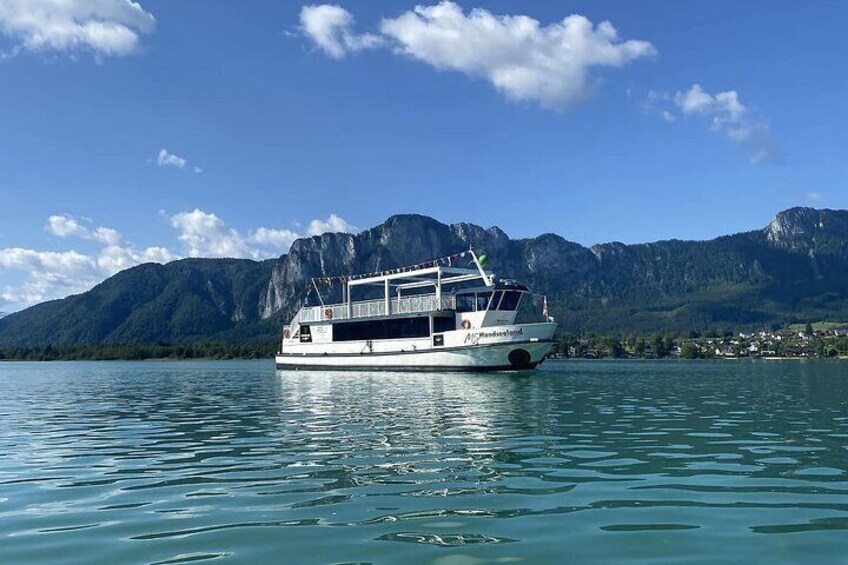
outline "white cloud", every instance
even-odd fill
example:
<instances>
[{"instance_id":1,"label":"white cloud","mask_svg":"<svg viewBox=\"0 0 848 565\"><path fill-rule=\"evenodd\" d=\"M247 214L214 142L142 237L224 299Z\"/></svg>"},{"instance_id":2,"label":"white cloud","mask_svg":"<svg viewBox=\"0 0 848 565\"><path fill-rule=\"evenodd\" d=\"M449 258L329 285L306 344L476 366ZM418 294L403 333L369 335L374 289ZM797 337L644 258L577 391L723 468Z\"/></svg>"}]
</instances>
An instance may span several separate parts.
<instances>
[{"instance_id":1,"label":"white cloud","mask_svg":"<svg viewBox=\"0 0 848 565\"><path fill-rule=\"evenodd\" d=\"M308 227L307 234L311 236L319 235L330 232L352 233L356 233L360 230L337 215L333 213L325 220L316 219L311 221Z\"/></svg>"},{"instance_id":2,"label":"white cloud","mask_svg":"<svg viewBox=\"0 0 848 565\"><path fill-rule=\"evenodd\" d=\"M65 214L58 214L49 216L45 229L54 235L65 238L72 236L88 240L98 241L107 245L120 245L122 240L121 234L113 229L105 227L101 227L91 230L78 219Z\"/></svg>"},{"instance_id":3,"label":"white cloud","mask_svg":"<svg viewBox=\"0 0 848 565\"><path fill-rule=\"evenodd\" d=\"M120 245L122 241L122 237L120 233L113 229L104 227L97 227L92 234L93 239L110 246L116 246Z\"/></svg>"},{"instance_id":4,"label":"white cloud","mask_svg":"<svg viewBox=\"0 0 848 565\"><path fill-rule=\"evenodd\" d=\"M613 25L606 20L596 26L582 15L571 15L558 22L543 26L536 20L527 16L495 15L484 9L473 9L467 14L454 2L442 2L434 6L420 6L395 18L383 19L381 32L394 39L397 51L440 69L457 70L472 76L484 77L509 98L521 101L535 101L548 108L565 109L590 97L596 84L590 73L591 68L602 66L620 67L633 60L653 55L656 51L650 43L643 41L621 41Z\"/></svg>"},{"instance_id":5,"label":"white cloud","mask_svg":"<svg viewBox=\"0 0 848 565\"><path fill-rule=\"evenodd\" d=\"M156 162L159 167L173 167L182 169L187 165L187 160L174 154L168 152L166 149L162 148L158 153Z\"/></svg>"},{"instance_id":6,"label":"white cloud","mask_svg":"<svg viewBox=\"0 0 848 565\"><path fill-rule=\"evenodd\" d=\"M232 257L258 260L276 257L286 252L294 241L303 236L291 230L262 227L244 234L230 227L216 214L197 209L190 212L181 212L171 217L171 225L179 231L178 238L184 246L186 254L191 257ZM325 220L316 219L310 222L307 232L309 236L330 232L356 233L358 229L339 216L333 213Z\"/></svg>"},{"instance_id":7,"label":"white cloud","mask_svg":"<svg viewBox=\"0 0 848 565\"><path fill-rule=\"evenodd\" d=\"M208 213L198 209L188 212L181 212L171 217L171 225L180 232L178 239L184 244L189 257L229 257L258 259L258 255L249 246L243 237L235 230L227 226L223 220L213 213Z\"/></svg>"},{"instance_id":8,"label":"white cloud","mask_svg":"<svg viewBox=\"0 0 848 565\"><path fill-rule=\"evenodd\" d=\"M805 195L807 199L813 202L818 202L822 200L823 196L821 193L814 191L809 191L805 193Z\"/></svg>"},{"instance_id":9,"label":"white cloud","mask_svg":"<svg viewBox=\"0 0 848 565\"><path fill-rule=\"evenodd\" d=\"M0 0L0 33L12 42L11 56L23 50L32 51L53 51L68 53L80 50L93 51L97 57L126 55L138 50L141 34L151 33L156 24L152 14L144 10L140 3L132 0Z\"/></svg>"},{"instance_id":10,"label":"white cloud","mask_svg":"<svg viewBox=\"0 0 848 565\"><path fill-rule=\"evenodd\" d=\"M107 227L89 227L90 221L63 214L50 215L44 229L61 239L76 238L84 242L93 242L101 245L96 252L84 253L76 250L60 251L42 251L17 247L0 249L0 277L9 272L15 271L23 274L23 283L0 287L0 305L5 310L16 310L45 300L62 297L89 289L107 277L127 268L146 262L164 263L185 257L232 257L258 260L277 257L286 252L294 241L303 236L292 230L260 227L244 235L229 226L215 214L197 209L169 216L160 210L159 216L168 218L172 227L177 230L177 238L184 249L180 252L167 247L153 246L138 250L126 243L120 231ZM338 215L332 214L325 220L314 220L309 224L308 236L332 231L354 232L358 230Z\"/></svg>"},{"instance_id":11,"label":"white cloud","mask_svg":"<svg viewBox=\"0 0 848 565\"><path fill-rule=\"evenodd\" d=\"M737 92L733 90L711 94L703 89L699 84L693 84L691 88L684 92L677 92L673 98L674 104L685 115L709 118L711 122L711 130L718 132L733 141L749 147L752 152L750 160L753 164L778 160L778 150L771 136L768 125L764 122L755 120L750 111L741 101Z\"/></svg>"},{"instance_id":12,"label":"white cloud","mask_svg":"<svg viewBox=\"0 0 848 565\"><path fill-rule=\"evenodd\" d=\"M149 247L139 252L134 251L132 248L115 245L108 245L102 249L97 257L97 265L101 272L107 276L110 276L120 271L139 264L153 262L160 263L164 263L181 258L180 256L163 247Z\"/></svg>"},{"instance_id":13,"label":"white cloud","mask_svg":"<svg viewBox=\"0 0 848 565\"><path fill-rule=\"evenodd\" d=\"M77 237L90 238L90 232L87 228L80 224L78 220L70 216L62 214L52 215L48 218L47 225L44 227L51 233L60 237L77 236Z\"/></svg>"},{"instance_id":14,"label":"white cloud","mask_svg":"<svg viewBox=\"0 0 848 565\"><path fill-rule=\"evenodd\" d=\"M0 303L20 308L45 300L62 297L87 290L107 277L132 266L147 262L167 262L181 257L165 248L151 247L138 251L131 246L123 244L123 237L117 230L106 227L89 228L84 221L66 214L56 214L49 217L45 227L48 232L61 238L75 238L103 245L98 252L85 254L75 250L57 252L18 248L0 249L0 274L4 271L16 271L24 273L24 282L17 286L6 285L0 293Z\"/></svg>"},{"instance_id":15,"label":"white cloud","mask_svg":"<svg viewBox=\"0 0 848 565\"><path fill-rule=\"evenodd\" d=\"M9 269L38 271L47 270L71 274L78 274L86 270L93 265L91 258L75 251L59 252L38 252L33 250L21 248L5 248L0 250L0 267Z\"/></svg>"},{"instance_id":16,"label":"white cloud","mask_svg":"<svg viewBox=\"0 0 848 565\"><path fill-rule=\"evenodd\" d=\"M8 285L0 293L0 299L8 306L22 307L49 299L84 291L97 282L96 263L93 258L73 250L64 252L42 251L20 248L0 248L0 270L19 271L27 274L23 283L16 287Z\"/></svg>"},{"instance_id":17,"label":"white cloud","mask_svg":"<svg viewBox=\"0 0 848 565\"><path fill-rule=\"evenodd\" d=\"M357 34L352 31L354 17L345 9L336 5L307 5L302 8L300 15L301 31L312 39L318 47L331 57L338 59L343 58L347 52L377 47L382 43L382 39L378 36L371 34Z\"/></svg>"},{"instance_id":18,"label":"white cloud","mask_svg":"<svg viewBox=\"0 0 848 565\"><path fill-rule=\"evenodd\" d=\"M460 6L450 1L444 1L436 5L419 6L394 18L384 18L380 25L381 41L370 39L367 46L387 45L395 52L428 64L437 69L458 71L470 76L484 78L511 100L536 102L546 108L564 110L591 97L598 83L591 71L596 67L620 67L634 60L655 55L656 50L649 42L633 40L622 41L611 23L605 20L596 26L582 15L571 15L558 22L545 25L530 17L521 15L496 15L484 9L474 9L466 14ZM301 15L302 29L321 49L334 58L342 58L346 52L363 47L351 47L365 40L351 31L353 19L347 11L337 6L306 6ZM309 14L318 22L308 26L304 21L304 12Z\"/></svg>"},{"instance_id":19,"label":"white cloud","mask_svg":"<svg viewBox=\"0 0 848 565\"><path fill-rule=\"evenodd\" d=\"M288 229L273 229L261 227L251 234L249 240L259 245L268 246L280 250L287 250L295 240L302 236Z\"/></svg>"}]
</instances>

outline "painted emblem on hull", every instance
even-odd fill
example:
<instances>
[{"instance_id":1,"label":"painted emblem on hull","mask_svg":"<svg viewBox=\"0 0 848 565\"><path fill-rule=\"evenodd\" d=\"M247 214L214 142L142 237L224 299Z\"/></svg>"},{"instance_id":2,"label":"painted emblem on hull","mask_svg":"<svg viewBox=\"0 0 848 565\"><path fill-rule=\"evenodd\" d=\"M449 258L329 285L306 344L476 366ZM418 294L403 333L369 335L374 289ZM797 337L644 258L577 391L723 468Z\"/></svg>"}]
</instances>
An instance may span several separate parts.
<instances>
[{"instance_id":1,"label":"painted emblem on hull","mask_svg":"<svg viewBox=\"0 0 848 565\"><path fill-rule=\"evenodd\" d=\"M470 332L465 336L464 343L465 344L477 345L482 340L493 338L514 337L523 335L523 328L517 328L519 329L505 330L482 331L476 332Z\"/></svg>"}]
</instances>

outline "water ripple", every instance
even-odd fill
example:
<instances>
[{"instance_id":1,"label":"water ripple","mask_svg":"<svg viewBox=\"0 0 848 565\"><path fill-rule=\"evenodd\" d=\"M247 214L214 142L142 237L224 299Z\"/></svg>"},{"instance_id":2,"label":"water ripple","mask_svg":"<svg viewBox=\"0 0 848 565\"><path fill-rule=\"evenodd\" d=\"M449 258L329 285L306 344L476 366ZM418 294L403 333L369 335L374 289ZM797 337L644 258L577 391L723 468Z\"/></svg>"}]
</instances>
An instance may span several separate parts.
<instances>
[{"instance_id":1,"label":"water ripple","mask_svg":"<svg viewBox=\"0 0 848 565\"><path fill-rule=\"evenodd\" d=\"M848 495L848 382L842 363L548 363L538 372L514 375L275 373L267 362L0 364L0 543L5 562L140 562L159 565L211 560L226 562L288 560L299 563L390 563L618 561L792 561L841 562L848 548Z\"/></svg>"}]
</instances>

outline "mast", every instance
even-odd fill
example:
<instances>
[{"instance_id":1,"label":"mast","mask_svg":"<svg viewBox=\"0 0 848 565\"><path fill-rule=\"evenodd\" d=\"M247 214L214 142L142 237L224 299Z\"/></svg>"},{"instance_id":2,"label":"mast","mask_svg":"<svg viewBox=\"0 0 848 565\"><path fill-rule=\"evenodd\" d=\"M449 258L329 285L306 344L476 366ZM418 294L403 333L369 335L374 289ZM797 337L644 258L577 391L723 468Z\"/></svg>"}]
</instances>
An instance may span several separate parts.
<instances>
[{"instance_id":1,"label":"mast","mask_svg":"<svg viewBox=\"0 0 848 565\"><path fill-rule=\"evenodd\" d=\"M479 272L481 277L484 281L488 287L494 287L494 275L491 276L487 275L474 250L470 246L469 252L477 269Z\"/></svg>"}]
</instances>

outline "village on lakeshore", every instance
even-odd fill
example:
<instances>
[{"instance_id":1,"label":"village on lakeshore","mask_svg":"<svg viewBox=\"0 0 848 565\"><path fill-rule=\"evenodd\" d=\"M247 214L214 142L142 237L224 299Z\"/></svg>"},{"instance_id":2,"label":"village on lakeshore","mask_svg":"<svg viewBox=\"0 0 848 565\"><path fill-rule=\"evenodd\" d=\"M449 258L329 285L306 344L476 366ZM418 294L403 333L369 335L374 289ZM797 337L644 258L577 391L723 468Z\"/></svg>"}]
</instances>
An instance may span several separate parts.
<instances>
[{"instance_id":1,"label":"village on lakeshore","mask_svg":"<svg viewBox=\"0 0 848 565\"><path fill-rule=\"evenodd\" d=\"M621 339L594 335L584 336L562 335L552 358L581 358L658 359L669 358L692 359L816 359L821 358L848 359L848 324L823 322L814 324L795 324L783 329L735 332L691 332L686 337L667 337L659 335Z\"/></svg>"}]
</instances>

